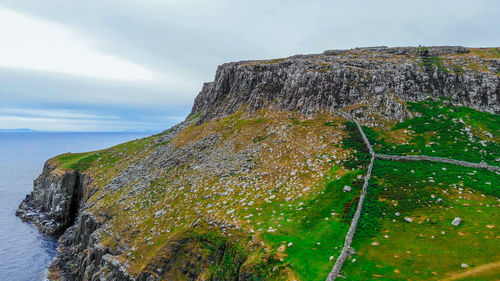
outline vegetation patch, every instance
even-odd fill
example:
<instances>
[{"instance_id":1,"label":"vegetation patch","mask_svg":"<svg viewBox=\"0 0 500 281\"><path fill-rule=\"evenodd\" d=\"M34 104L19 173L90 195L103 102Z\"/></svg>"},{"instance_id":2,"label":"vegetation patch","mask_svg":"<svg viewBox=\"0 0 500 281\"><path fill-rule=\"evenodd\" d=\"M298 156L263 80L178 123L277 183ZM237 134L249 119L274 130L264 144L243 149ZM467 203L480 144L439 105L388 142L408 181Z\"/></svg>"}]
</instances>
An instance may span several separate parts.
<instances>
[{"instance_id":1,"label":"vegetation patch","mask_svg":"<svg viewBox=\"0 0 500 281\"><path fill-rule=\"evenodd\" d=\"M68 169L77 171L82 172L88 169L96 159L97 160L100 156L99 152L90 152L86 153L68 153L60 155L55 157L56 161L60 164L59 168L64 169Z\"/></svg>"},{"instance_id":2,"label":"vegetation patch","mask_svg":"<svg viewBox=\"0 0 500 281\"><path fill-rule=\"evenodd\" d=\"M264 240L270 244L277 251L281 251L284 257L283 261L288 264L297 273L301 280L324 280L333 265L335 258L339 255L343 245L345 235L349 226L354 210L346 207L359 196L362 183L358 178L363 172L358 170L347 173L339 179L326 180L324 192L299 205L294 204L286 206L275 205L272 212L267 211L268 215L278 213L278 217L268 217L263 219L267 222L259 226L269 230L263 236ZM335 178L335 172L339 169L334 167L329 174L330 178ZM344 192L343 188L347 185L352 187L352 192Z\"/></svg>"},{"instance_id":3,"label":"vegetation patch","mask_svg":"<svg viewBox=\"0 0 500 281\"><path fill-rule=\"evenodd\" d=\"M422 55L420 55L422 62L420 65L422 67L426 70L426 72L432 73L435 71L447 74L451 72L448 69L443 63L441 58L436 56L429 56L428 51L424 49L422 49L420 53Z\"/></svg>"},{"instance_id":4,"label":"vegetation patch","mask_svg":"<svg viewBox=\"0 0 500 281\"><path fill-rule=\"evenodd\" d=\"M344 166L348 168L362 168L367 166L370 161L371 156L370 155L368 149L364 143L361 135L357 127L356 123L350 121L345 123L345 130L349 135L343 139L343 147L353 150L353 154L344 162Z\"/></svg>"},{"instance_id":5,"label":"vegetation patch","mask_svg":"<svg viewBox=\"0 0 500 281\"><path fill-rule=\"evenodd\" d=\"M465 107L446 105L442 102L432 101L423 101L416 103L408 103L408 109L414 113L416 117L408 119L403 122L395 124L390 127L383 127L372 129L364 127L365 133L378 153L401 155L423 155L449 158L477 163L483 161L491 165L498 165L497 159L500 154L500 115L481 112Z\"/></svg>"},{"instance_id":6,"label":"vegetation patch","mask_svg":"<svg viewBox=\"0 0 500 281\"><path fill-rule=\"evenodd\" d=\"M410 162L406 163L376 160L373 172L373 182L369 188L369 197L375 195L376 203L366 203L354 241L354 247L359 252L344 265L343 274L353 280L364 280L381 277L385 280L441 280L457 272L465 271L462 264L473 268L499 259L498 232L498 223L500 219L498 212L498 191L491 183L500 181L500 175L489 171L477 171L473 169L440 163ZM462 218L459 227L451 224L455 217Z\"/></svg>"}]
</instances>

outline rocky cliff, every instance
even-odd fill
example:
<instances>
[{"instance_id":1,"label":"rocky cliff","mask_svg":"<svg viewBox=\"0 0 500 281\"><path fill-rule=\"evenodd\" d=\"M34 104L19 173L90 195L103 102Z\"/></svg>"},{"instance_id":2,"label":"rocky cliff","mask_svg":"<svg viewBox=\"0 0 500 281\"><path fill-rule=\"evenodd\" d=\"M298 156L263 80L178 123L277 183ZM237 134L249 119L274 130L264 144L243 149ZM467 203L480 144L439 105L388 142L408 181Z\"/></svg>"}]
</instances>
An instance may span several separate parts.
<instances>
[{"instance_id":1,"label":"rocky cliff","mask_svg":"<svg viewBox=\"0 0 500 281\"><path fill-rule=\"evenodd\" d=\"M84 190L90 179L77 171L71 170L58 169L53 160L49 160L45 164L42 172L38 178L34 180L34 184L33 192L22 201L16 213L23 220L32 222L43 232L53 235L61 234L65 229L74 223L81 205L84 194Z\"/></svg>"},{"instance_id":2,"label":"rocky cliff","mask_svg":"<svg viewBox=\"0 0 500 281\"><path fill-rule=\"evenodd\" d=\"M51 280L324 280L342 249L343 242L360 196L369 156L351 123L333 110L341 109L363 120L376 153L427 154L498 166L500 94L500 49L469 49L461 47L397 48L377 47L347 50L332 50L316 55L300 55L277 60L228 63L218 68L214 82L206 83L196 99L191 113L184 122L160 134L126 143L101 151L78 154L64 154L48 161L40 177L34 181L34 190L21 204L17 215L31 221L44 232L61 233L59 254L51 266ZM419 219L419 225L435 229L453 213L462 211L476 218L478 229L466 230L482 237L494 237L489 220L494 209L483 209L482 213L467 211L464 204L496 207L495 197L500 195L490 185L500 180L494 172L481 172L431 164L414 169L375 164L366 199L367 208L374 216L361 213L357 234L361 271L348 267L346 272L362 280L379 274L378 269L399 274L392 257L406 254L393 252L405 246L396 243L378 252L369 248L392 235L404 237L413 232L435 237L421 229L404 230L415 226L399 225ZM453 256L447 249L447 243L433 244L426 240L415 240L422 252L407 258L406 264L429 269L427 247L431 245L447 255L437 271L444 278L464 255L478 264L490 261L479 252ZM487 247L493 253L499 249L487 238L460 240L462 235L446 237L456 253L465 253L471 247ZM427 270L404 269L405 278L422 280L435 277ZM387 172L404 170L404 178ZM448 228L440 229L441 233L463 232ZM392 222L394 234L382 229ZM374 255L383 261L382 265L371 259ZM429 207L436 216L423 214ZM401 218L393 213L406 213ZM392 255L384 260L384 252ZM413 174L417 181L409 182Z\"/></svg>"},{"instance_id":3,"label":"rocky cliff","mask_svg":"<svg viewBox=\"0 0 500 281\"><path fill-rule=\"evenodd\" d=\"M252 111L268 106L283 110L296 110L304 114L311 115L323 109L331 110L355 105L373 108L377 108L372 112L387 118L400 120L407 115L400 101L417 101L428 97L439 98L446 98L454 104L463 104L477 109L496 113L500 112L500 64L498 58L482 56L479 52L462 47L397 48L376 47L348 50L330 50L318 55L299 55L286 58L267 61L248 61L223 64L217 70L214 82L205 83L202 90L195 100L191 115L201 114L203 121L232 114L243 106Z\"/></svg>"}]
</instances>

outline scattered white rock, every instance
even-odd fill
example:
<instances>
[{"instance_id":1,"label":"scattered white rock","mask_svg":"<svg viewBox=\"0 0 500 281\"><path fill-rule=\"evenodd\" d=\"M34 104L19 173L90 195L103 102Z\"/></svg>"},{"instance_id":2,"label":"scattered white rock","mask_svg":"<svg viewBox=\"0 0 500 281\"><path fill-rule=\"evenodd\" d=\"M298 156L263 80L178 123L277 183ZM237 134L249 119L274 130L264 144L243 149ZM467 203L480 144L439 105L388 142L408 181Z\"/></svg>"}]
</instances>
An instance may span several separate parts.
<instances>
[{"instance_id":1,"label":"scattered white rock","mask_svg":"<svg viewBox=\"0 0 500 281\"><path fill-rule=\"evenodd\" d=\"M291 243L290 241L288 244L288 247L292 247L293 245L292 241Z\"/></svg>"},{"instance_id":2,"label":"scattered white rock","mask_svg":"<svg viewBox=\"0 0 500 281\"><path fill-rule=\"evenodd\" d=\"M412 218L408 217L404 217L404 220L408 222L412 222L414 220Z\"/></svg>"},{"instance_id":3,"label":"scattered white rock","mask_svg":"<svg viewBox=\"0 0 500 281\"><path fill-rule=\"evenodd\" d=\"M343 187L343 191L346 192L350 192L352 189L350 186L346 185Z\"/></svg>"},{"instance_id":4,"label":"scattered white rock","mask_svg":"<svg viewBox=\"0 0 500 281\"><path fill-rule=\"evenodd\" d=\"M161 210L154 213L155 218L157 218L163 215L164 215L165 211L163 210Z\"/></svg>"},{"instance_id":5,"label":"scattered white rock","mask_svg":"<svg viewBox=\"0 0 500 281\"><path fill-rule=\"evenodd\" d=\"M452 222L451 224L455 226L457 226L461 223L461 219L460 217L456 217Z\"/></svg>"},{"instance_id":6,"label":"scattered white rock","mask_svg":"<svg viewBox=\"0 0 500 281\"><path fill-rule=\"evenodd\" d=\"M467 264L463 263L461 265L462 268L466 268L469 266Z\"/></svg>"},{"instance_id":7,"label":"scattered white rock","mask_svg":"<svg viewBox=\"0 0 500 281\"><path fill-rule=\"evenodd\" d=\"M399 217L401 215L399 214L401 213L397 212L396 211L395 216Z\"/></svg>"}]
</instances>

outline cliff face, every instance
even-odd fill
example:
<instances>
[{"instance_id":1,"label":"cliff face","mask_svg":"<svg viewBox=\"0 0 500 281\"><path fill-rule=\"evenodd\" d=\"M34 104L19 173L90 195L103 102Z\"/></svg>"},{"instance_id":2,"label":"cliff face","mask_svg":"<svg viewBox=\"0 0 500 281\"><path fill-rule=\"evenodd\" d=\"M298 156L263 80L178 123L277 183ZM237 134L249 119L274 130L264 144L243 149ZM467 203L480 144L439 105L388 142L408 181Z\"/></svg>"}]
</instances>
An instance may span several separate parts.
<instances>
[{"instance_id":1,"label":"cliff face","mask_svg":"<svg viewBox=\"0 0 500 281\"><path fill-rule=\"evenodd\" d=\"M34 181L34 190L21 204L17 215L35 223L43 232L62 233L58 256L51 266L51 280L324 280L341 248L360 193L367 159L360 140L353 133L347 120L331 111L340 108L374 126L367 133L377 151L409 154L427 153L446 158L452 153L457 159L495 164L500 134L498 116L500 109L500 51L496 49L467 49L462 47L398 48L377 47L351 50L331 50L318 55L301 55L278 60L229 63L218 68L214 82L206 83L196 99L190 116L182 123L160 134L122 144L102 151L59 156L47 162L40 177ZM412 201L413 194L400 194L402 189L387 171L402 169L377 165L374 169L375 183L369 190L385 187L387 194L379 190L385 199L375 202L368 190L367 205L384 214L431 208L427 199L435 190L418 189L418 203ZM456 187L471 184L483 190L485 197L469 198L475 202L494 202L495 190L488 189L492 182L498 182L497 174L481 174L481 178L475 178L476 171L457 170L453 177L446 176L436 189L449 188L440 200L452 209L434 208L440 219L464 208L454 198ZM374 235L381 226L361 214L359 234ZM430 171L413 184L439 182L437 178L426 177L452 170L449 166ZM418 259L421 253L407 258L425 268L430 267ZM467 245L450 237L459 250ZM423 280L428 277L407 275L405 279ZM387 272L392 272L394 261L386 261ZM435 246L447 254L446 242ZM470 241L485 245L490 241L479 239ZM489 213L485 211L478 219L487 220ZM402 218L391 216L388 225ZM383 250L372 255L383 258ZM404 172L408 177L419 169ZM456 261L458 257L446 257L442 259ZM440 223L433 218L432 229ZM453 271L451 266L437 272ZM427 242L414 248L426 248ZM406 241L422 241L409 237ZM401 272L415 272L410 268Z\"/></svg>"},{"instance_id":2,"label":"cliff face","mask_svg":"<svg viewBox=\"0 0 500 281\"><path fill-rule=\"evenodd\" d=\"M319 55L300 55L287 58L267 61L251 61L223 64L217 70L214 82L205 83L202 90L195 100L191 115L201 114L203 121L232 114L243 106L252 111L268 106L283 110L296 110L309 116L321 110L329 110L356 105L360 116L366 116L369 110L360 110L359 105L374 109L370 112L394 120L401 120L407 116L401 102L421 100L428 97L436 98L446 98L454 104L461 104L489 112L500 113L500 63L498 58L483 57L463 47L396 48L377 47L349 50L331 50Z\"/></svg>"},{"instance_id":3,"label":"cliff face","mask_svg":"<svg viewBox=\"0 0 500 281\"><path fill-rule=\"evenodd\" d=\"M33 192L22 201L16 213L21 219L32 222L42 231L49 234L54 235L60 234L75 221L82 201L85 187L90 179L77 171L57 169L56 165L49 160L45 164L42 172L38 178L34 180L34 185Z\"/></svg>"}]
</instances>

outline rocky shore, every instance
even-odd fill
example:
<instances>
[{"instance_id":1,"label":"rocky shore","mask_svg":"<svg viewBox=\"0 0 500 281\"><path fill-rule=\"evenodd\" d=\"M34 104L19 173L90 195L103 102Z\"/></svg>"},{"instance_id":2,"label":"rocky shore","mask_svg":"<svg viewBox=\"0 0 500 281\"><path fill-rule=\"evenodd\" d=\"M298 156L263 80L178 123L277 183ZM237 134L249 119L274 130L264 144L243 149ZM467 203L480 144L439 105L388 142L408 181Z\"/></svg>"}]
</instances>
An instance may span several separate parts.
<instances>
[{"instance_id":1,"label":"rocky shore","mask_svg":"<svg viewBox=\"0 0 500 281\"><path fill-rule=\"evenodd\" d=\"M85 187L91 179L77 171L59 169L49 160L45 164L42 172L38 178L34 180L33 188L33 192L27 196L20 204L16 213L21 219L31 222L42 231L50 235L60 235L70 226L74 223L78 215L79 209L84 202L82 201Z\"/></svg>"}]
</instances>

